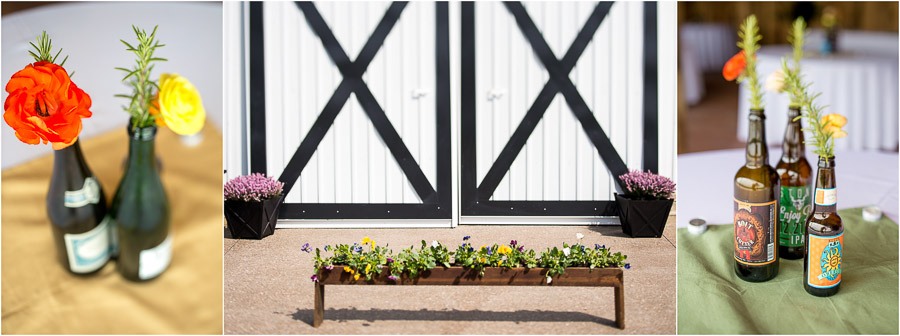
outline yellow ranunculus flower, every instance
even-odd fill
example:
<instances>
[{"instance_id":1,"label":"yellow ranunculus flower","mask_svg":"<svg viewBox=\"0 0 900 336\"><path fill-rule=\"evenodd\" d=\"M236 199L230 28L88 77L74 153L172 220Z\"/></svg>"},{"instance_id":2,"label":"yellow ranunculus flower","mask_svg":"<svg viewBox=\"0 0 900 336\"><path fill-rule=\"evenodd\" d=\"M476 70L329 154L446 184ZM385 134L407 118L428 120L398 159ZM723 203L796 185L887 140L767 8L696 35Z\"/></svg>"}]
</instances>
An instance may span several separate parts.
<instances>
[{"instance_id":1,"label":"yellow ranunculus flower","mask_svg":"<svg viewBox=\"0 0 900 336\"><path fill-rule=\"evenodd\" d=\"M847 118L839 114L829 114L821 118L821 124L824 125L823 130L826 134L830 134L832 137L837 139L845 137L848 133L841 128L847 123Z\"/></svg>"},{"instance_id":2,"label":"yellow ranunculus flower","mask_svg":"<svg viewBox=\"0 0 900 336\"><path fill-rule=\"evenodd\" d=\"M360 276L361 275L357 273L357 274L354 275L354 280L358 280Z\"/></svg>"},{"instance_id":3,"label":"yellow ranunculus flower","mask_svg":"<svg viewBox=\"0 0 900 336\"><path fill-rule=\"evenodd\" d=\"M202 128L205 122L205 112L200 95L194 86L185 78L174 73L172 74L161 74L159 81L159 90L157 103L159 108L159 115L156 120L158 124L169 127L174 132L180 135L192 135L198 133Z\"/></svg>"}]
</instances>

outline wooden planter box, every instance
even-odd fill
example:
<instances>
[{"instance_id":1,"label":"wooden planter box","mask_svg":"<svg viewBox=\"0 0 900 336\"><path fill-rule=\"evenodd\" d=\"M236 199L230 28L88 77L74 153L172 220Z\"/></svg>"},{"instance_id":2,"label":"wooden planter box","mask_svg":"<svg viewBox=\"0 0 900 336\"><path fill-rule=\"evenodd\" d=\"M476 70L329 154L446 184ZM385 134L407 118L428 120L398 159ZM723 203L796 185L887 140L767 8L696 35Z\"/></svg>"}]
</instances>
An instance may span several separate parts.
<instances>
[{"instance_id":1,"label":"wooden planter box","mask_svg":"<svg viewBox=\"0 0 900 336\"><path fill-rule=\"evenodd\" d=\"M623 270L619 268L598 268L591 270L586 267L574 267L566 268L564 274L553 277L552 283L547 284L546 279L547 268L503 268L497 267L485 268L485 274L480 278L477 271L457 266L446 268L440 266L429 271L423 272L416 278L411 278L405 273L396 281L388 278L389 274L386 269L378 275L367 281L363 278L354 281L352 275L343 271L343 266L335 265L332 271L323 269L318 274L318 281L315 285L314 310L313 326L318 327L322 324L324 317L324 289L326 285L409 285L432 286L564 286L587 287L613 287L615 291L615 319L618 327L624 329L624 283Z\"/></svg>"}]
</instances>

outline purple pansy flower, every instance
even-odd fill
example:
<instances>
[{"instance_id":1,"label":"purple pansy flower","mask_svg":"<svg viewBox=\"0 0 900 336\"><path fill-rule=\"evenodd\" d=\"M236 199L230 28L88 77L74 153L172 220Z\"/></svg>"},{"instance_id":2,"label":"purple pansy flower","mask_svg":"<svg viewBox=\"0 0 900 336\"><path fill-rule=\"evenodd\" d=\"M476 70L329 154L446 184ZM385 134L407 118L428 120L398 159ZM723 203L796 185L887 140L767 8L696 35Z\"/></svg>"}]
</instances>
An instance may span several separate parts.
<instances>
[{"instance_id":1,"label":"purple pansy flower","mask_svg":"<svg viewBox=\"0 0 900 336\"><path fill-rule=\"evenodd\" d=\"M469 240L471 237L472 236L464 236L463 239L465 241Z\"/></svg>"},{"instance_id":2,"label":"purple pansy flower","mask_svg":"<svg viewBox=\"0 0 900 336\"><path fill-rule=\"evenodd\" d=\"M301 250L307 253L310 253L311 251L311 247L310 249L309 243L307 243L302 246Z\"/></svg>"},{"instance_id":3,"label":"purple pansy flower","mask_svg":"<svg viewBox=\"0 0 900 336\"><path fill-rule=\"evenodd\" d=\"M631 267L630 263L625 263L624 268L626 269L630 269Z\"/></svg>"},{"instance_id":4,"label":"purple pansy flower","mask_svg":"<svg viewBox=\"0 0 900 336\"><path fill-rule=\"evenodd\" d=\"M327 270L332 270L334 268L333 265L329 265L324 268Z\"/></svg>"},{"instance_id":5,"label":"purple pansy flower","mask_svg":"<svg viewBox=\"0 0 900 336\"><path fill-rule=\"evenodd\" d=\"M311 281L316 282L318 281L318 279L317 275L313 275L310 277Z\"/></svg>"},{"instance_id":6,"label":"purple pansy flower","mask_svg":"<svg viewBox=\"0 0 900 336\"><path fill-rule=\"evenodd\" d=\"M398 277L393 275L391 275L388 277L390 280L394 280L394 281L398 280Z\"/></svg>"}]
</instances>

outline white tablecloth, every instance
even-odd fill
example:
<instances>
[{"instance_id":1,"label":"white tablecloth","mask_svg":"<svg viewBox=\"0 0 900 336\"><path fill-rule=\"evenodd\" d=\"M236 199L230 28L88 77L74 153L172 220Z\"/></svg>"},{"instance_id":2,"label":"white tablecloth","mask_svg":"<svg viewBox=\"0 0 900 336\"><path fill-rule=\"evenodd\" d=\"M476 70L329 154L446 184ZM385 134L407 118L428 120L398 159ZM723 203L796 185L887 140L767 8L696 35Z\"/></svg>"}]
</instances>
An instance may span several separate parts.
<instances>
[{"instance_id":1,"label":"white tablecloth","mask_svg":"<svg viewBox=\"0 0 900 336\"><path fill-rule=\"evenodd\" d=\"M678 155L677 227L687 227L690 219L703 218L710 224L731 224L733 220L733 178L739 167L745 162L744 149L732 149ZM894 221L898 222L898 191L898 153L846 151L837 151L836 156L836 181L838 190L838 209L876 205L882 209L883 213ZM770 163L774 166L780 157L782 152L780 147L771 147L769 151L770 155ZM807 158L814 168L818 157L808 151Z\"/></svg>"},{"instance_id":2,"label":"white tablecloth","mask_svg":"<svg viewBox=\"0 0 900 336\"><path fill-rule=\"evenodd\" d=\"M81 137L86 138L105 133L115 128L126 127L130 115L121 108L127 100L113 96L131 92L122 82L123 73L114 67L133 67L135 56L118 40L135 41L132 25L151 31L158 24L157 39L166 46L157 50L155 56L167 58L169 62L159 62L154 69L154 76L175 72L189 79L202 96L210 126L222 127L222 71L223 67L222 4L214 2L198 3L166 2L84 2L47 5L2 16L2 60L0 78L4 87L12 75L34 60L27 52L31 47L27 42L32 42L45 29L53 41L54 53L62 47L61 59L67 54L66 70L74 71L73 81L92 98L92 117L84 120ZM17 139L12 129L4 123L0 126L4 169L52 152L50 145L33 146L22 143ZM0 99L5 101L7 93L1 89Z\"/></svg>"},{"instance_id":3,"label":"white tablecloth","mask_svg":"<svg viewBox=\"0 0 900 336\"><path fill-rule=\"evenodd\" d=\"M841 53L826 57L811 55L800 62L805 79L812 82L811 91L823 93L817 100L818 105L828 105L824 113L839 113L849 118L845 129L848 133L847 137L835 142L837 150L894 150L898 143L898 65L897 55L876 54L866 54L854 50L844 49ZM789 98L787 94L764 91L763 99L767 117L766 123L768 144L781 144L786 123ZM757 57L758 63L757 70L763 82L773 72L781 67L781 58L790 54L790 47L786 45L762 47ZM742 84L739 97L738 139L746 140L749 108L749 90ZM897 45L896 38L892 45L895 49Z\"/></svg>"}]
</instances>

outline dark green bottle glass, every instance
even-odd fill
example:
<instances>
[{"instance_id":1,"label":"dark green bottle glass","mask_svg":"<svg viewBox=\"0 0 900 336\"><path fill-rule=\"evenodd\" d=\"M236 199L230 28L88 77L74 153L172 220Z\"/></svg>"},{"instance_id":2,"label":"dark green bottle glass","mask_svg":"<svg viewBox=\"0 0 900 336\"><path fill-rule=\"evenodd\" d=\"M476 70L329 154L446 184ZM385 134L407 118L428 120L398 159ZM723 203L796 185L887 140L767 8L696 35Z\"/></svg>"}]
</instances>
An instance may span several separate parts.
<instances>
[{"instance_id":1,"label":"dark green bottle glass","mask_svg":"<svg viewBox=\"0 0 900 336\"><path fill-rule=\"evenodd\" d=\"M158 277L168 266L171 259L172 237L170 226L170 209L165 190L155 163L155 143L156 127L133 128L128 126L129 151L126 169L113 200L110 211L115 223L113 233L113 253L117 258L117 270L125 278L134 281L146 281Z\"/></svg>"},{"instance_id":2,"label":"dark green bottle glass","mask_svg":"<svg viewBox=\"0 0 900 336\"><path fill-rule=\"evenodd\" d=\"M49 190L46 198L48 215L52 226L52 231L59 261L65 269L76 274L91 274L102 268L109 261L109 223L104 220L107 210L105 195L98 181L89 168L84 158L78 140L72 145L54 152L54 161Z\"/></svg>"}]
</instances>

